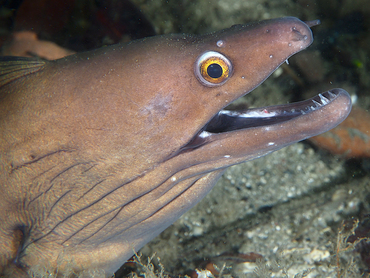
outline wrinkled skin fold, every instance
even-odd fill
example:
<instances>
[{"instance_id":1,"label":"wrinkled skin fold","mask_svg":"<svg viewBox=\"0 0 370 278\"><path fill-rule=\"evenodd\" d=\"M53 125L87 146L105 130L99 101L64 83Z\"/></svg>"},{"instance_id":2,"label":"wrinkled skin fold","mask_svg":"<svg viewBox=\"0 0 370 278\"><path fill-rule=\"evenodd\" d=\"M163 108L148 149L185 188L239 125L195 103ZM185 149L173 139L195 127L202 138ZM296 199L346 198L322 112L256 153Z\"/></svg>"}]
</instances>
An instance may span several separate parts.
<instances>
[{"instance_id":1,"label":"wrinkled skin fold","mask_svg":"<svg viewBox=\"0 0 370 278\"><path fill-rule=\"evenodd\" d=\"M308 47L313 39L309 25L295 18L287 17L232 27L218 32L201 36L183 35L159 36L107 47L49 62L34 59L4 58L0 60L0 239L0 273L5 276L27 277L32 267L40 266L62 274L68 267L76 272L96 268L104 270L107 276L117 270L132 254L157 235L198 202L207 194L227 167L262 156L288 145L329 130L345 119L352 107L348 93L341 89L333 89L301 103L267 107L240 112L223 110L229 103L253 90L290 56ZM209 51L218 52L233 67L220 84L202 83L202 77L196 76L199 57ZM217 69L211 74L217 76Z\"/></svg>"}]
</instances>

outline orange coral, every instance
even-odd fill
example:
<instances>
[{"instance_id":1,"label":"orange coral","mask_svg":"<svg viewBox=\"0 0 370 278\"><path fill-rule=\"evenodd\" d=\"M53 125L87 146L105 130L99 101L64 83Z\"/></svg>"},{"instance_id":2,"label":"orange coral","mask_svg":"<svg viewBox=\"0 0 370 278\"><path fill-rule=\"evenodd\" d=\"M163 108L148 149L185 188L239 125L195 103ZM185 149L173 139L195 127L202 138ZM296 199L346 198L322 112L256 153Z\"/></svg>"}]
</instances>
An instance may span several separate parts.
<instances>
[{"instance_id":1,"label":"orange coral","mask_svg":"<svg viewBox=\"0 0 370 278\"><path fill-rule=\"evenodd\" d=\"M370 157L370 114L365 110L354 106L347 119L335 128L323 134L307 139L313 144L328 151L333 154L343 155L347 158L361 158Z\"/></svg>"},{"instance_id":2,"label":"orange coral","mask_svg":"<svg viewBox=\"0 0 370 278\"><path fill-rule=\"evenodd\" d=\"M14 32L11 42L4 46L2 51L2 55L7 56L27 56L25 57L33 56L37 56L48 60L52 60L57 59L73 54L74 52L70 50L63 48L52 42L40 40L38 40L37 36L34 32L28 31L24 31L20 32Z\"/></svg>"}]
</instances>

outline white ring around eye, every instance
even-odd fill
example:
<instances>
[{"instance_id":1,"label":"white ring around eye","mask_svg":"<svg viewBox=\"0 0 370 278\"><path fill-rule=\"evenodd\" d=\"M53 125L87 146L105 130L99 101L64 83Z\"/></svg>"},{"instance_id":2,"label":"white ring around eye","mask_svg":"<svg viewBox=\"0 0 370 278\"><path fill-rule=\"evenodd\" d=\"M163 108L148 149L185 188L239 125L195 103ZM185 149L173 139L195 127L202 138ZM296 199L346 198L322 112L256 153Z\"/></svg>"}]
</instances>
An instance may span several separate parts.
<instances>
[{"instance_id":1,"label":"white ring around eye","mask_svg":"<svg viewBox=\"0 0 370 278\"><path fill-rule=\"evenodd\" d=\"M207 51L198 57L195 63L194 70L195 75L198 80L204 85L210 87L214 87L222 85L229 79L232 73L233 69L232 65L229 59L222 54L218 52L212 51ZM223 61L228 68L229 72L229 74L227 78L221 82L215 83L213 83L207 80L203 77L201 73L201 69L202 63L203 63L209 59L213 59L211 58L217 58Z\"/></svg>"}]
</instances>

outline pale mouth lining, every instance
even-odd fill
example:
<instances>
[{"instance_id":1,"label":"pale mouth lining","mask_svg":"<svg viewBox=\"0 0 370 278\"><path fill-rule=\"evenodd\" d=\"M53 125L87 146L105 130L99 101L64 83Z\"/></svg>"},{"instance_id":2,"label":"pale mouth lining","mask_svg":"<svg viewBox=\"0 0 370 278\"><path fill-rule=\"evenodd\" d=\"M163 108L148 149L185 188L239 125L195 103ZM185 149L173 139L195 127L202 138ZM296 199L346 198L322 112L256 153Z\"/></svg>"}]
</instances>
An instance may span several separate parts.
<instances>
[{"instance_id":1,"label":"pale mouth lining","mask_svg":"<svg viewBox=\"0 0 370 278\"><path fill-rule=\"evenodd\" d=\"M221 110L205 125L203 129L198 132L189 143L182 147L179 153L196 149L210 141L212 135L217 134L251 128L267 126L283 123L298 117L315 111L332 102L337 97L339 93L333 90L334 91L327 91L307 100L299 102L283 105L279 105L266 107L249 109L245 111L237 111Z\"/></svg>"}]
</instances>

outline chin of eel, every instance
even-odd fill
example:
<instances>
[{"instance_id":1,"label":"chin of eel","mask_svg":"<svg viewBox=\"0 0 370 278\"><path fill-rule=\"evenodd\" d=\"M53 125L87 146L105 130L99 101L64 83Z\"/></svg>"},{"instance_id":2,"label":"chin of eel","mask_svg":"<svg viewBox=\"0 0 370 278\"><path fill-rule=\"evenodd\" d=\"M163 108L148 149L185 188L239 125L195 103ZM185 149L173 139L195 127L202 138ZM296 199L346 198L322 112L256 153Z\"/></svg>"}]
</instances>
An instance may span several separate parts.
<instances>
[{"instance_id":1,"label":"chin of eel","mask_svg":"<svg viewBox=\"0 0 370 278\"><path fill-rule=\"evenodd\" d=\"M35 265L62 274L69 268L77 273L87 269L102 269L108 277L115 271L136 251L156 236L204 197L214 185L227 167L268 154L283 147L327 131L342 122L351 111L350 95L342 89L332 89L303 102L252 109L243 112L223 110L227 105L255 88L292 55L308 47L314 41L310 29L317 21L303 22L291 16L242 25L200 36L182 34L150 37L125 44L114 45L52 61L30 58L0 57L0 275L7 277L28 277L30 271Z\"/></svg>"}]
</instances>

